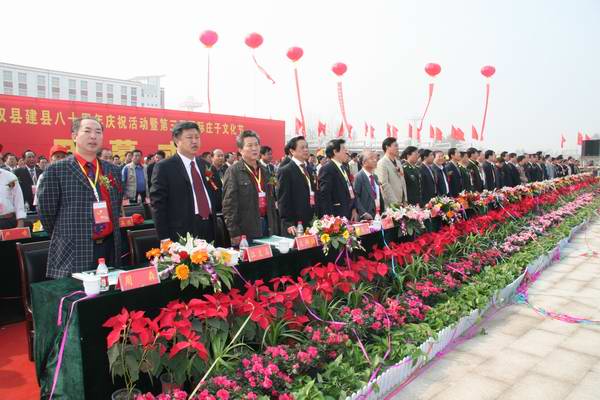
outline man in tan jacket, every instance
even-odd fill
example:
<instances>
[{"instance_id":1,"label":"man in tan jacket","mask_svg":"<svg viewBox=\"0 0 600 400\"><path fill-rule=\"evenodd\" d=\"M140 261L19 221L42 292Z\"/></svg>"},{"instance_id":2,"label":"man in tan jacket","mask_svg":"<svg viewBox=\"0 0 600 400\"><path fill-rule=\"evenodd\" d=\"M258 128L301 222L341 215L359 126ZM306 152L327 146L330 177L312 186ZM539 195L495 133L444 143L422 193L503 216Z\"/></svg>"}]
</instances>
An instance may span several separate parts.
<instances>
[{"instance_id":1,"label":"man in tan jacket","mask_svg":"<svg viewBox=\"0 0 600 400\"><path fill-rule=\"evenodd\" d=\"M394 204L399 205L407 202L406 190L406 184L402 166L398 159L398 146L396 138L388 137L382 142L382 148L384 152L384 156L378 161L377 165L376 174L381 184L382 194L386 208Z\"/></svg>"}]
</instances>

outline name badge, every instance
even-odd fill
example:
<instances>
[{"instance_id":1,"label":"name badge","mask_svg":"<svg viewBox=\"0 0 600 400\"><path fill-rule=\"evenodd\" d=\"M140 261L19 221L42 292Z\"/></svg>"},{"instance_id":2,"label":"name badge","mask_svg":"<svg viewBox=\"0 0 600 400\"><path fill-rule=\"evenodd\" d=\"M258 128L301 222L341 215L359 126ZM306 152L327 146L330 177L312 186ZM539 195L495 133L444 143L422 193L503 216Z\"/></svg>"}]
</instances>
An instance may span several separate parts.
<instances>
[{"instance_id":1,"label":"name badge","mask_svg":"<svg viewBox=\"0 0 600 400\"><path fill-rule=\"evenodd\" d=\"M107 204L104 200L99 202L95 202L93 205L93 209L94 219L95 224L99 224L106 223L110 222L110 217L109 217Z\"/></svg>"},{"instance_id":2,"label":"name badge","mask_svg":"<svg viewBox=\"0 0 600 400\"><path fill-rule=\"evenodd\" d=\"M262 211L266 211L267 207L267 204L266 193L261 191L261 192L258 193L258 203L259 209L262 213Z\"/></svg>"},{"instance_id":3,"label":"name badge","mask_svg":"<svg viewBox=\"0 0 600 400\"><path fill-rule=\"evenodd\" d=\"M309 202L310 206L315 206L316 202L315 201L315 193L312 191L310 191L309 198Z\"/></svg>"},{"instance_id":4,"label":"name badge","mask_svg":"<svg viewBox=\"0 0 600 400\"><path fill-rule=\"evenodd\" d=\"M352 186L353 185L348 184L348 188L351 200L352 199L356 198L355 197L354 192Z\"/></svg>"}]
</instances>

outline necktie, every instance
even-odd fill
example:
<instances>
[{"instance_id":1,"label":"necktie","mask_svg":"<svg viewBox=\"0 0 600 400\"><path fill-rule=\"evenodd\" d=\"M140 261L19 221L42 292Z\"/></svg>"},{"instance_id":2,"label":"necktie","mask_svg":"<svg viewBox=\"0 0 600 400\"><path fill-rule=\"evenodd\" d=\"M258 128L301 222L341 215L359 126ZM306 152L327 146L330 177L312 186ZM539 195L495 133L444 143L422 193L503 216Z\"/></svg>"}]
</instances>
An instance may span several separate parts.
<instances>
[{"instance_id":1,"label":"necktie","mask_svg":"<svg viewBox=\"0 0 600 400\"><path fill-rule=\"evenodd\" d=\"M36 182L36 173L35 168L32 168L28 171L30 171L30 176L31 174L32 181L35 186Z\"/></svg>"},{"instance_id":2,"label":"necktie","mask_svg":"<svg viewBox=\"0 0 600 400\"><path fill-rule=\"evenodd\" d=\"M87 174L90 179L94 182L95 176L95 169L93 164L89 162L87 162L86 165Z\"/></svg>"},{"instance_id":3,"label":"necktie","mask_svg":"<svg viewBox=\"0 0 600 400\"><path fill-rule=\"evenodd\" d=\"M205 191L202 182L200 175L197 169L196 170L195 162L191 160L191 172L193 184L193 188L196 200L198 210L198 214L203 218L208 218L210 214L210 209Z\"/></svg>"},{"instance_id":4,"label":"necktie","mask_svg":"<svg viewBox=\"0 0 600 400\"><path fill-rule=\"evenodd\" d=\"M369 176L371 188L371 192L373 199L376 199L377 195L376 190L374 174Z\"/></svg>"},{"instance_id":5,"label":"necktie","mask_svg":"<svg viewBox=\"0 0 600 400\"><path fill-rule=\"evenodd\" d=\"M303 172L303 173L306 177L308 180L309 181L310 181L310 177L305 164L303 163L301 163L301 168ZM309 188L310 190L310 186L309 184Z\"/></svg>"}]
</instances>

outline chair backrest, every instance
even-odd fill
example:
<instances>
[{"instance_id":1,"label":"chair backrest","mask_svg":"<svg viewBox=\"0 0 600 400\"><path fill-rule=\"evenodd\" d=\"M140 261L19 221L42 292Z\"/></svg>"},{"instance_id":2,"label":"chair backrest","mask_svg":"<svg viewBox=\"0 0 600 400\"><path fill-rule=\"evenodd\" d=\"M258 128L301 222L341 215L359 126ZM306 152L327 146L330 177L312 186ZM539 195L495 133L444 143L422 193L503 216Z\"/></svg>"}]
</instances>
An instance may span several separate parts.
<instances>
[{"instance_id":1,"label":"chair backrest","mask_svg":"<svg viewBox=\"0 0 600 400\"><path fill-rule=\"evenodd\" d=\"M128 230L127 234L130 252L131 265L138 265L146 260L145 256L146 252L153 248L156 248L160 246L160 242L155 228L139 230Z\"/></svg>"},{"instance_id":2,"label":"chair backrest","mask_svg":"<svg viewBox=\"0 0 600 400\"><path fill-rule=\"evenodd\" d=\"M128 217L131 216L136 213L142 215L143 219L147 219L145 209L143 204L136 204L134 205L124 206L123 208L124 212L124 216Z\"/></svg>"},{"instance_id":3,"label":"chair backrest","mask_svg":"<svg viewBox=\"0 0 600 400\"><path fill-rule=\"evenodd\" d=\"M26 313L31 313L30 288L30 284L47 280L46 275L48 255L50 240L37 242L27 243L16 242L16 245L19 263L21 282L21 296L25 307Z\"/></svg>"}]
</instances>

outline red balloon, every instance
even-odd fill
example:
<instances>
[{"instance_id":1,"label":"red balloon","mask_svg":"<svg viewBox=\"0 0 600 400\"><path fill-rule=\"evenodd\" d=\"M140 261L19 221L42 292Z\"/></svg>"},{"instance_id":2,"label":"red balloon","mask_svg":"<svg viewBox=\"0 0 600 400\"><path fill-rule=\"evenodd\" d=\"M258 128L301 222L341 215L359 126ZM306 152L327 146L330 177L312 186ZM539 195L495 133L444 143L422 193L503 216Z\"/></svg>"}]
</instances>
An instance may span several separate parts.
<instances>
[{"instance_id":1,"label":"red balloon","mask_svg":"<svg viewBox=\"0 0 600 400\"><path fill-rule=\"evenodd\" d=\"M254 49L258 48L263 42L263 38L260 34L253 32L248 35L245 39L245 44L251 48Z\"/></svg>"},{"instance_id":2,"label":"red balloon","mask_svg":"<svg viewBox=\"0 0 600 400\"><path fill-rule=\"evenodd\" d=\"M496 71L494 66L488 65L481 68L481 74L488 78L489 78L494 75Z\"/></svg>"},{"instance_id":3,"label":"red balloon","mask_svg":"<svg viewBox=\"0 0 600 400\"><path fill-rule=\"evenodd\" d=\"M435 63L427 63L425 67L425 72L432 77L434 77L440 73L441 71L441 67L439 64Z\"/></svg>"},{"instance_id":4,"label":"red balloon","mask_svg":"<svg viewBox=\"0 0 600 400\"><path fill-rule=\"evenodd\" d=\"M200 36L200 40L207 48L211 48L218 40L218 35L215 31L209 30L205 30L207 31L202 32Z\"/></svg>"},{"instance_id":5,"label":"red balloon","mask_svg":"<svg viewBox=\"0 0 600 400\"><path fill-rule=\"evenodd\" d=\"M298 47L290 47L287 52L287 56L291 61L295 62L299 60L303 55L303 51L302 48Z\"/></svg>"},{"instance_id":6,"label":"red balloon","mask_svg":"<svg viewBox=\"0 0 600 400\"><path fill-rule=\"evenodd\" d=\"M340 76L344 75L347 70L347 65L343 63L337 63L332 66L332 70L336 75L342 77Z\"/></svg>"}]
</instances>

